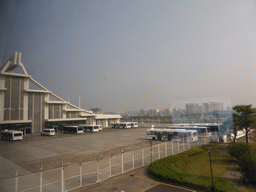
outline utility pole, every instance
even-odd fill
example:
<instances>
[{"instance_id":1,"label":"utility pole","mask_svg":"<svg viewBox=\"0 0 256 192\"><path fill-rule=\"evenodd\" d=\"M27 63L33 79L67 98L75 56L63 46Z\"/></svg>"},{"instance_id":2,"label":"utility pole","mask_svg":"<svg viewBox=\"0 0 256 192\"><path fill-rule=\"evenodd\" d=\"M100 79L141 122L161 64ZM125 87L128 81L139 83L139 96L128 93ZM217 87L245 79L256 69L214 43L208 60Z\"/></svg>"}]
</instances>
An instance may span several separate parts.
<instances>
[{"instance_id":1,"label":"utility pole","mask_svg":"<svg viewBox=\"0 0 256 192\"><path fill-rule=\"evenodd\" d=\"M80 107L80 94L79 96L79 109Z\"/></svg>"}]
</instances>

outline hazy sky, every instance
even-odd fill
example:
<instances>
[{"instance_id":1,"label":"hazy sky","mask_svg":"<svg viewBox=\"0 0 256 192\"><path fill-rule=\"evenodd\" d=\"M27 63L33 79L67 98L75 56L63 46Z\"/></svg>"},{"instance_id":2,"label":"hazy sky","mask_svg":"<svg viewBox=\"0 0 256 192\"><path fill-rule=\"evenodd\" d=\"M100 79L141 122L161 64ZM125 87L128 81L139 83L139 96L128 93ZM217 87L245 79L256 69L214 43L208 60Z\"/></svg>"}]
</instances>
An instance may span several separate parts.
<instances>
[{"instance_id":1,"label":"hazy sky","mask_svg":"<svg viewBox=\"0 0 256 192\"><path fill-rule=\"evenodd\" d=\"M19 1L7 0L0 4L0 62L2 66L15 51L22 52L22 62L31 76L49 90L74 104L78 106L78 98L81 97L81 107L87 109L99 106L104 111L123 111L156 108L163 109L170 106L174 106L176 101L192 102L197 101L217 101L221 98L232 101L232 105L243 104L252 104L256 108L256 5L255 1L221 1L197 1L188 0L170 1L172 0L158 1L139 1L98 1L94 0L68 1L59 0L49 1L37 1L29 0Z\"/></svg>"}]
</instances>

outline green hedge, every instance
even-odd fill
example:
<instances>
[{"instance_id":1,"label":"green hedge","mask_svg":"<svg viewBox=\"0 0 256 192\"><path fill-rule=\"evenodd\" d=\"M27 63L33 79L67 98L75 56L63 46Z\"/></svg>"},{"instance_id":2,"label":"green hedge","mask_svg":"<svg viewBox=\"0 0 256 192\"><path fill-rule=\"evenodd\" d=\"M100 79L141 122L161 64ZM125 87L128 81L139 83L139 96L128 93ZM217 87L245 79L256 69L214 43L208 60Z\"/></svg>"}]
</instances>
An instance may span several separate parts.
<instances>
[{"instance_id":1,"label":"green hedge","mask_svg":"<svg viewBox=\"0 0 256 192\"><path fill-rule=\"evenodd\" d=\"M243 179L247 182L255 185L256 183L256 155L254 150L252 144L244 143L241 142L237 143L232 143L229 147L229 154L236 158L240 169L243 174Z\"/></svg>"},{"instance_id":2,"label":"green hedge","mask_svg":"<svg viewBox=\"0 0 256 192\"><path fill-rule=\"evenodd\" d=\"M239 142L237 143L231 143L229 146L228 151L230 155L238 159L243 156L246 155L250 155L252 150L252 145L247 143Z\"/></svg>"},{"instance_id":3,"label":"green hedge","mask_svg":"<svg viewBox=\"0 0 256 192\"><path fill-rule=\"evenodd\" d=\"M238 163L242 173L243 173L243 177L245 181L254 185L256 185L256 157L255 153L250 154L252 155L244 155L241 157L239 159Z\"/></svg>"},{"instance_id":4,"label":"green hedge","mask_svg":"<svg viewBox=\"0 0 256 192\"><path fill-rule=\"evenodd\" d=\"M193 188L204 190L206 189L210 190L211 184L211 177L204 176L200 175L196 175L188 174L183 172L183 166L187 164L189 162L189 158L190 156L199 154L204 152L204 150L200 148L196 147L176 155L172 155L165 158L160 159L154 162L149 165L148 170L149 174L159 179L170 182ZM215 191L223 192L228 191L239 191L235 185L230 181L223 178L218 178L214 177L214 181Z\"/></svg>"}]
</instances>

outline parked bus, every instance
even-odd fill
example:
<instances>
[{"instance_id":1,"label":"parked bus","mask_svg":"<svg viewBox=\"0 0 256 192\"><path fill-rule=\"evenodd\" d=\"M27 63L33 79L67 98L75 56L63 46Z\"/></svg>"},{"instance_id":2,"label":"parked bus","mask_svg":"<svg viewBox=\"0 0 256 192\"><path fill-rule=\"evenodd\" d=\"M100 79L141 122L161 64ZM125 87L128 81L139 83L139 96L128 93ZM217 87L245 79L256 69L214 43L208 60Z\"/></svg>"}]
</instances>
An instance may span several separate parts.
<instances>
[{"instance_id":1,"label":"parked bus","mask_svg":"<svg viewBox=\"0 0 256 192\"><path fill-rule=\"evenodd\" d=\"M185 142L191 141L195 141L198 140L198 135L196 130L177 129L158 129L150 128L152 129L147 129L147 139L154 140L170 140L174 139L185 138Z\"/></svg>"},{"instance_id":2,"label":"parked bus","mask_svg":"<svg viewBox=\"0 0 256 192\"><path fill-rule=\"evenodd\" d=\"M95 125L97 129L98 127L99 131L102 131L102 125Z\"/></svg>"},{"instance_id":3,"label":"parked bus","mask_svg":"<svg viewBox=\"0 0 256 192\"><path fill-rule=\"evenodd\" d=\"M138 127L138 122L122 122L118 123L111 123L111 128L134 128Z\"/></svg>"},{"instance_id":4,"label":"parked bus","mask_svg":"<svg viewBox=\"0 0 256 192\"><path fill-rule=\"evenodd\" d=\"M123 129L127 128L131 128L131 123L127 122L121 122L123 123L119 123L118 128L123 128Z\"/></svg>"},{"instance_id":5,"label":"parked bus","mask_svg":"<svg viewBox=\"0 0 256 192\"><path fill-rule=\"evenodd\" d=\"M121 122L119 123L112 123L111 126L113 128L131 128L132 127L130 122Z\"/></svg>"},{"instance_id":6,"label":"parked bus","mask_svg":"<svg viewBox=\"0 0 256 192\"><path fill-rule=\"evenodd\" d=\"M152 140L164 140L164 138L163 138L165 134L164 133L163 131L166 129L159 129L149 128L151 129L147 129L147 139ZM168 140L171 140L173 136L172 132L171 134L168 134L167 133ZM168 135L170 136L169 138Z\"/></svg>"},{"instance_id":7,"label":"parked bus","mask_svg":"<svg viewBox=\"0 0 256 192\"><path fill-rule=\"evenodd\" d=\"M51 128L46 128L46 130L45 128L41 134L42 136L46 135L47 136L54 136L55 134L55 129Z\"/></svg>"},{"instance_id":8,"label":"parked bus","mask_svg":"<svg viewBox=\"0 0 256 192\"><path fill-rule=\"evenodd\" d=\"M201 124L193 124L194 126L201 127L206 127L207 128L207 132L209 133L214 132L219 132L220 130L220 126L223 124L221 123L205 123Z\"/></svg>"},{"instance_id":9,"label":"parked bus","mask_svg":"<svg viewBox=\"0 0 256 192\"><path fill-rule=\"evenodd\" d=\"M63 128L63 132L66 133L74 133L72 134L84 133L84 128L83 127L75 126L64 126Z\"/></svg>"},{"instance_id":10,"label":"parked bus","mask_svg":"<svg viewBox=\"0 0 256 192\"><path fill-rule=\"evenodd\" d=\"M138 122L130 122L131 124L132 129L133 128L137 128L138 126Z\"/></svg>"},{"instance_id":11,"label":"parked bus","mask_svg":"<svg viewBox=\"0 0 256 192\"><path fill-rule=\"evenodd\" d=\"M194 127L195 129L200 130L201 127L202 129L201 133L205 133L218 132L220 131L220 125L221 127L222 123L193 123L191 124L174 124L167 127L168 128L185 128L187 129L192 128Z\"/></svg>"},{"instance_id":12,"label":"parked bus","mask_svg":"<svg viewBox=\"0 0 256 192\"><path fill-rule=\"evenodd\" d=\"M1 139L4 140L12 141L13 140L22 140L23 138L23 133L22 131L12 130L5 130L1 132Z\"/></svg>"},{"instance_id":13,"label":"parked bus","mask_svg":"<svg viewBox=\"0 0 256 192\"><path fill-rule=\"evenodd\" d=\"M89 132L99 132L98 126L94 125L79 125L79 127L83 127L84 131Z\"/></svg>"},{"instance_id":14,"label":"parked bus","mask_svg":"<svg viewBox=\"0 0 256 192\"><path fill-rule=\"evenodd\" d=\"M176 132L177 138L185 138L185 142L192 141L197 141L198 139L198 134L197 130L180 129L168 129L168 132Z\"/></svg>"},{"instance_id":15,"label":"parked bus","mask_svg":"<svg viewBox=\"0 0 256 192\"><path fill-rule=\"evenodd\" d=\"M207 128L208 127L202 127L204 126L199 127L197 126L181 125L180 126L172 125L173 126L168 126L167 129L179 129L192 130L196 130L198 134L203 134L201 135L209 136L209 132Z\"/></svg>"},{"instance_id":16,"label":"parked bus","mask_svg":"<svg viewBox=\"0 0 256 192\"><path fill-rule=\"evenodd\" d=\"M119 123L112 123L111 126L111 128L119 128Z\"/></svg>"}]
</instances>

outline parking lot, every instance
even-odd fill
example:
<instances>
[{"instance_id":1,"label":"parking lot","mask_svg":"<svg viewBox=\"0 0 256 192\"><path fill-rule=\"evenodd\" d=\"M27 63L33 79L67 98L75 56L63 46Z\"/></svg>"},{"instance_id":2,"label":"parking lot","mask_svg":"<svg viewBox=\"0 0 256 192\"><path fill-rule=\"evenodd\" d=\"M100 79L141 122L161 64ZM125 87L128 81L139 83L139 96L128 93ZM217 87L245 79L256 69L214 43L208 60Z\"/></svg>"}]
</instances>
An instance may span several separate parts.
<instances>
[{"instance_id":1,"label":"parking lot","mask_svg":"<svg viewBox=\"0 0 256 192\"><path fill-rule=\"evenodd\" d=\"M7 141L0 141L0 179L4 179L14 177L18 169L18 174L21 175L39 171L42 166L43 171L62 166L60 165L62 160L66 165L80 162L84 162L97 159L102 159L106 157L121 153L121 150L126 151L149 146L149 143L146 139L146 128L120 129L115 129L107 128L97 133L93 133L87 132L83 134L71 134L57 133L56 136L51 136L32 135L24 136L24 140L11 142Z\"/></svg>"},{"instance_id":2,"label":"parking lot","mask_svg":"<svg viewBox=\"0 0 256 192\"><path fill-rule=\"evenodd\" d=\"M149 164L151 162L164 157L184 151L192 147L208 143L210 141L205 137L200 137L199 141L191 142L186 142L186 138L177 138L167 142L161 141L157 141L149 142L146 138L146 128L136 128L132 129L106 129L101 132L96 133L70 134L59 133L55 136L51 137L36 135L27 136L21 141L12 142L2 141L0 146L1 148L0 191L69 191L101 182L118 175L126 173Z\"/></svg>"}]
</instances>

